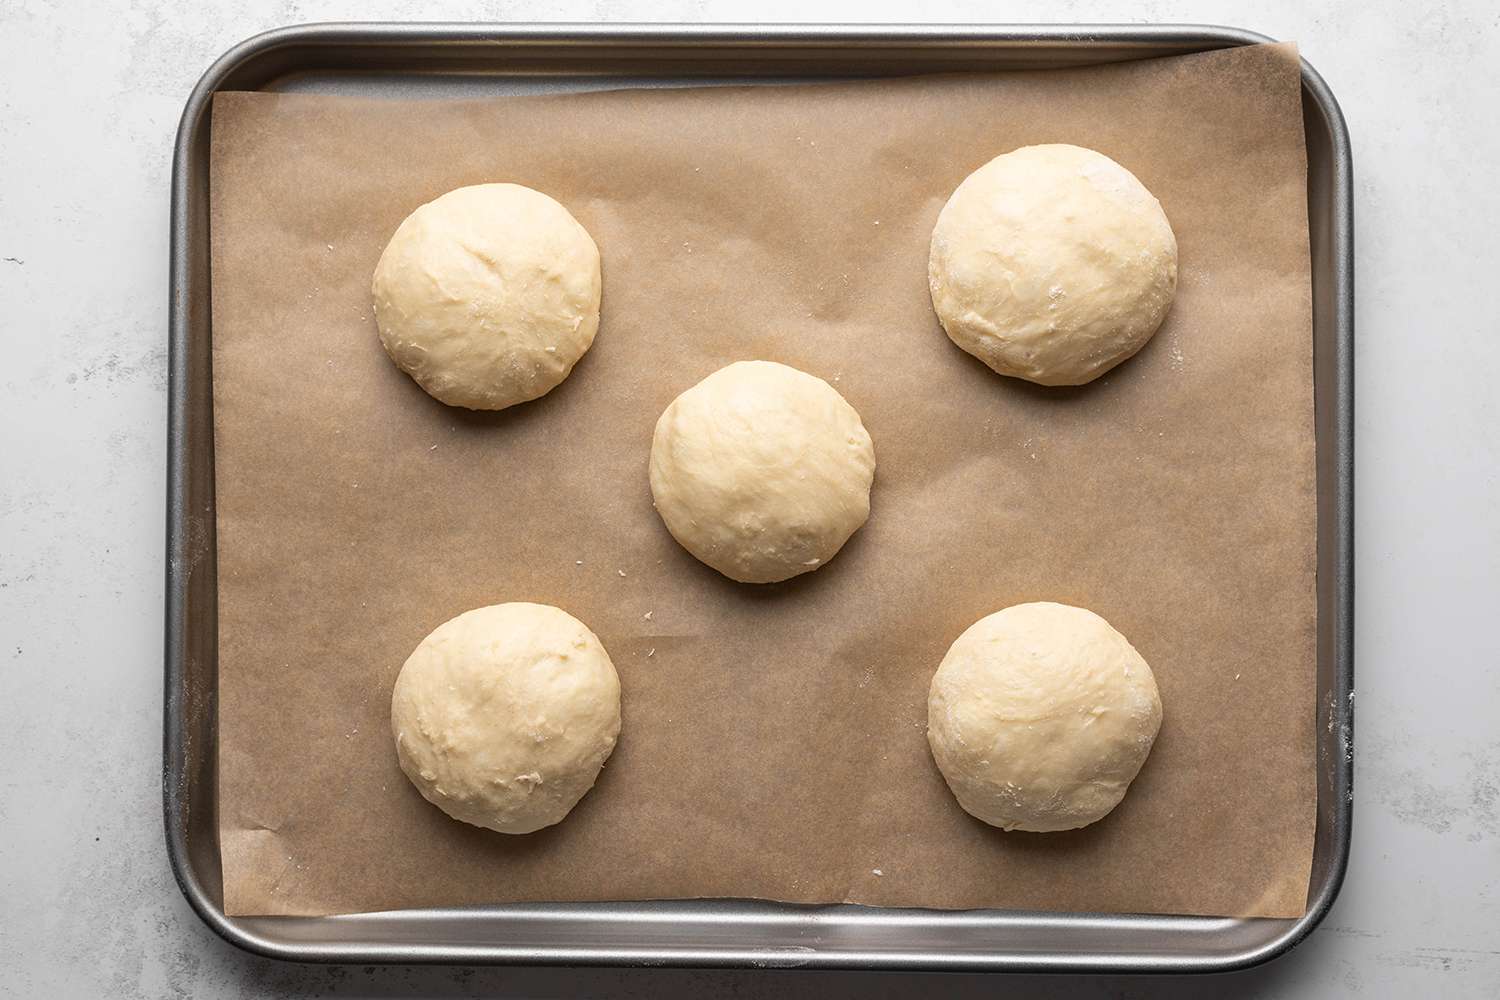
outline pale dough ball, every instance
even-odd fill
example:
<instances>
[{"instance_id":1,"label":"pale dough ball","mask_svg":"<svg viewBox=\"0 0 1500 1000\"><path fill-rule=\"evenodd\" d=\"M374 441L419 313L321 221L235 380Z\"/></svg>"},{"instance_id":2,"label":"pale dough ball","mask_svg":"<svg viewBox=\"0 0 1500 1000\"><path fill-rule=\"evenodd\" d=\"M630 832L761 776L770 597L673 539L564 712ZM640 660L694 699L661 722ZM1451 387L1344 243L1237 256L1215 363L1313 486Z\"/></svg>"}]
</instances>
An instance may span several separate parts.
<instances>
[{"instance_id":1,"label":"pale dough ball","mask_svg":"<svg viewBox=\"0 0 1500 1000\"><path fill-rule=\"evenodd\" d=\"M828 561L868 518L875 463L872 442L854 408L824 380L775 362L749 361L730 364L683 393L667 407L656 425L650 458L650 483L656 507L672 535L696 558L736 581L755 583L776 582L816 569Z\"/></svg>"},{"instance_id":2,"label":"pale dough ball","mask_svg":"<svg viewBox=\"0 0 1500 1000\"><path fill-rule=\"evenodd\" d=\"M1161 704L1151 669L1126 639L1099 616L1082 608L1044 602L1016 605L978 620L953 643L933 679L929 696L929 742L935 761L960 805L976 818L1001 829L1045 832L1079 828L1103 818L1119 803L1150 752L1161 722Z\"/></svg>"},{"instance_id":3,"label":"pale dough ball","mask_svg":"<svg viewBox=\"0 0 1500 1000\"><path fill-rule=\"evenodd\" d=\"M418 208L402 222L379 259L372 284L375 316L384 349L424 390L446 404L478 410L498 410L542 396L562 382L593 341L599 322L601 279L599 251L588 233L562 205L544 194L516 184L485 184L456 189Z\"/></svg>"},{"instance_id":4,"label":"pale dough ball","mask_svg":"<svg viewBox=\"0 0 1500 1000\"><path fill-rule=\"evenodd\" d=\"M392 725L400 766L424 797L457 820L503 833L524 834L560 822L591 787L615 745L621 723L619 682L610 658L596 636L577 619L555 607L529 603L508 603L469 610L438 627L419 644L400 671L392 695Z\"/></svg>"},{"instance_id":5,"label":"pale dough ball","mask_svg":"<svg viewBox=\"0 0 1500 1000\"><path fill-rule=\"evenodd\" d=\"M1071 145L1027 146L997 157L975 171L959 185L941 212L931 238L928 281L936 313L952 341L997 372L1047 385L1075 385L1087 383L1137 352L1162 324L1176 292L1177 250L1175 236L1157 199L1127 170L1101 153Z\"/></svg>"}]
</instances>

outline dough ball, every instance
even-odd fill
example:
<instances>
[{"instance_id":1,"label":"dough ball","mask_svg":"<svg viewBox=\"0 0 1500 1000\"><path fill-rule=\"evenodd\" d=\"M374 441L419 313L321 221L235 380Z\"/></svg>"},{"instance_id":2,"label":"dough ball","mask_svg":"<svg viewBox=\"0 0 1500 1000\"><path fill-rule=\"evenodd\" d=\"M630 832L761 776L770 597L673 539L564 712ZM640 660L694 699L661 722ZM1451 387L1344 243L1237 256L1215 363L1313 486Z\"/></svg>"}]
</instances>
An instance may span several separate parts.
<instances>
[{"instance_id":1,"label":"dough ball","mask_svg":"<svg viewBox=\"0 0 1500 1000\"><path fill-rule=\"evenodd\" d=\"M1075 385L1087 383L1137 352L1162 324L1176 292L1177 258L1176 238L1158 201L1128 170L1098 152L1070 145L1027 146L998 157L976 170L959 185L939 215L930 246L929 285L936 313L952 341L997 372L1046 385Z\"/></svg>"},{"instance_id":2,"label":"dough ball","mask_svg":"<svg viewBox=\"0 0 1500 1000\"><path fill-rule=\"evenodd\" d=\"M542 396L562 382L593 341L599 322L601 283L599 251L586 230L555 199L516 184L485 184L456 189L417 209L402 222L379 259L372 284L375 316L384 349L424 390L446 404L478 410L498 410Z\"/></svg>"},{"instance_id":3,"label":"dough ball","mask_svg":"<svg viewBox=\"0 0 1500 1000\"><path fill-rule=\"evenodd\" d=\"M650 459L650 482L655 504L673 537L698 559L736 581L752 583L776 582L819 568L832 557L867 519L875 462L872 443L856 411L826 381L793 368L764 360L732 363L687 390L669 405L656 424Z\"/></svg>"},{"instance_id":4,"label":"dough ball","mask_svg":"<svg viewBox=\"0 0 1500 1000\"><path fill-rule=\"evenodd\" d=\"M619 682L610 658L596 636L577 619L555 607L528 603L506 603L468 611L439 626L418 645L399 673L392 696L392 727L400 766L424 797L457 820L503 833L524 834L560 822L591 787L615 745L621 723Z\"/></svg>"},{"instance_id":5,"label":"dough ball","mask_svg":"<svg viewBox=\"0 0 1500 1000\"><path fill-rule=\"evenodd\" d=\"M1005 830L1056 831L1084 827L1106 816L1120 801L1149 754L1161 722L1161 704L1151 669L1129 642L1100 616L1081 608L1044 602L1017 605L980 619L954 642L933 678L929 698L929 742L935 761L960 805L976 818Z\"/></svg>"}]
</instances>

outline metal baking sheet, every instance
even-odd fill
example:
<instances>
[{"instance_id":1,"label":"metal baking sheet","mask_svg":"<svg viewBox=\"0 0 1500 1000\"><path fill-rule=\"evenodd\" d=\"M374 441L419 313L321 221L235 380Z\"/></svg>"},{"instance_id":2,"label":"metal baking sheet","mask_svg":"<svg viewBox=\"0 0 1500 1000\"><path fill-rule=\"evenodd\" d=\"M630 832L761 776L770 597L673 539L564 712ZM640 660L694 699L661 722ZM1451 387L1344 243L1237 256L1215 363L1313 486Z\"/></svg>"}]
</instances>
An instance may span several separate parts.
<instances>
[{"instance_id":1,"label":"metal baking sheet","mask_svg":"<svg viewBox=\"0 0 1500 1000\"><path fill-rule=\"evenodd\" d=\"M1341 112L1324 82L1305 61L1302 72L1314 306L1314 372L1318 491L1318 821L1307 912L1290 920L987 911L954 912L722 900L489 906L320 917L228 917L223 912L216 811L216 591L208 189L210 98L219 90L264 90L430 97L498 95L636 86L771 82L1085 65L1187 53L1271 40L1252 32L1218 27L367 25L302 25L271 31L236 46L209 68L188 101L177 136L172 193L164 805L169 858L186 899L213 930L240 947L272 957L306 961L666 965L958 970L1221 971L1253 965L1291 949L1324 918L1342 882L1348 856L1352 795L1353 367L1351 154Z\"/></svg>"}]
</instances>

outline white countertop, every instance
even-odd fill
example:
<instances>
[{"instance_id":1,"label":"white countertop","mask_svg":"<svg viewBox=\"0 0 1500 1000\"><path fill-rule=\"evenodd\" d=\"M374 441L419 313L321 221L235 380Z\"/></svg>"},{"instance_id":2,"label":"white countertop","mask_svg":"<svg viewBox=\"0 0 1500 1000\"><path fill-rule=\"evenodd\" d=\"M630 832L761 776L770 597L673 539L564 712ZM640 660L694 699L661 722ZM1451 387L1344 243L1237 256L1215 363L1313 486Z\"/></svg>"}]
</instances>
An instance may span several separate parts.
<instances>
[{"instance_id":1,"label":"white countertop","mask_svg":"<svg viewBox=\"0 0 1500 1000\"><path fill-rule=\"evenodd\" d=\"M1500 988L1500 499L1500 319L1493 298L1500 281L1500 16L1491 2L1212 2L952 3L654 0L635 2L150 2L60 3L2 0L0 13L0 521L0 713L0 928L0 995L63 997L594 995L892 996L932 987L960 995L1189 996L1210 990L1230 996L1490 997ZM914 977L872 974L297 967L252 958L217 940L186 907L167 868L160 819L168 186L173 133L187 92L209 62L234 42L265 28L311 20L546 20L1029 21L1045 8L1048 21L1224 23L1298 41L1343 104L1355 148L1357 272L1357 749L1354 856L1341 897L1320 930L1288 956L1259 969L1214 979Z\"/></svg>"}]
</instances>

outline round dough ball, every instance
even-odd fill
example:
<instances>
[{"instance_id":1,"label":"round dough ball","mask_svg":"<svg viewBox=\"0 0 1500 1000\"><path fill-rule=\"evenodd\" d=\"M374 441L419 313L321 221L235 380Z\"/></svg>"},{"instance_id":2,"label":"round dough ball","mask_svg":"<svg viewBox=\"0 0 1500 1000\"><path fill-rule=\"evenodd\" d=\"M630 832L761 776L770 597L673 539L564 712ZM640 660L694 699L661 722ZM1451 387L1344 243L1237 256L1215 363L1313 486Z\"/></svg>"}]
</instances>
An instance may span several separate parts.
<instances>
[{"instance_id":1,"label":"round dough ball","mask_svg":"<svg viewBox=\"0 0 1500 1000\"><path fill-rule=\"evenodd\" d=\"M977 621L954 642L933 679L929 697L929 742L935 761L960 805L976 818L1001 829L1045 832L1080 828L1103 818L1119 803L1150 752L1161 723L1161 704L1152 671L1137 651L1101 617L1084 609L1043 601L1013 606Z\"/></svg>"},{"instance_id":2,"label":"round dough ball","mask_svg":"<svg viewBox=\"0 0 1500 1000\"><path fill-rule=\"evenodd\" d=\"M1139 351L1161 325L1174 298L1177 274L1176 239L1157 199L1127 170L1101 153L1071 145L1027 146L997 157L975 171L959 185L941 212L933 232L929 260L929 285L936 313L951 340L997 372L1046 385L1079 385L1090 381Z\"/></svg>"},{"instance_id":3,"label":"round dough ball","mask_svg":"<svg viewBox=\"0 0 1500 1000\"><path fill-rule=\"evenodd\" d=\"M555 607L529 603L508 603L469 610L438 627L420 643L402 667L392 694L392 726L400 767L424 797L457 820L503 833L524 834L560 822L591 787L615 745L621 723L619 680L610 658L596 636L577 619Z\"/></svg>"},{"instance_id":4,"label":"round dough ball","mask_svg":"<svg viewBox=\"0 0 1500 1000\"><path fill-rule=\"evenodd\" d=\"M542 396L562 382L593 341L599 322L601 283L599 251L588 233L562 205L544 194L516 184L486 184L456 189L417 209L401 223L379 259L372 284L375 315L383 347L396 364L430 394L446 404L477 410L498 410Z\"/></svg>"},{"instance_id":5,"label":"round dough ball","mask_svg":"<svg viewBox=\"0 0 1500 1000\"><path fill-rule=\"evenodd\" d=\"M650 484L656 507L673 537L698 559L732 579L749 583L777 582L816 569L831 559L868 517L875 462L872 442L856 411L824 380L776 362L750 361L730 364L687 390L669 405L656 424L650 459Z\"/></svg>"}]
</instances>

